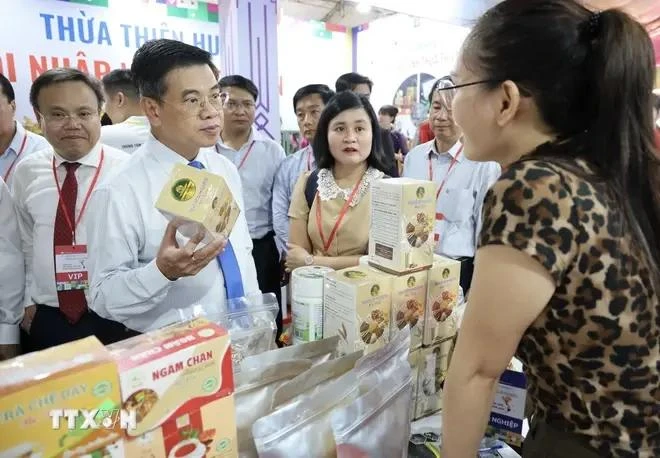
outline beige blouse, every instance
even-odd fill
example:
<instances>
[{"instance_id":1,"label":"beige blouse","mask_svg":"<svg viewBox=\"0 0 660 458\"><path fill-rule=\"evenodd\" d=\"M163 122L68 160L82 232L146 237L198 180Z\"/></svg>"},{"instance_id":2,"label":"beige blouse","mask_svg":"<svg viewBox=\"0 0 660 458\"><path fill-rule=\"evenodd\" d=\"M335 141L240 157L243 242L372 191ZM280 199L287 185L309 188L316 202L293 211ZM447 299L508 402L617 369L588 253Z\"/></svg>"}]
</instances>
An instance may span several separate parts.
<instances>
[{"instance_id":1,"label":"beige blouse","mask_svg":"<svg viewBox=\"0 0 660 458\"><path fill-rule=\"evenodd\" d=\"M298 180L294 189L288 214L290 218L306 220L308 236L311 242L312 254L316 256L329 256L333 257L366 255L368 250L369 232L371 217L370 186L372 182L383 178L384 173L370 167L365 174L361 184L343 219L329 248L327 253L323 253L323 242L318 228L316 215L317 205L321 205L321 218L324 238L327 242L334 227L342 208L352 192L352 188L342 189L336 183L331 171L327 169L319 169L318 180L318 191L310 210L305 195L305 187L311 172L304 173Z\"/></svg>"}]
</instances>

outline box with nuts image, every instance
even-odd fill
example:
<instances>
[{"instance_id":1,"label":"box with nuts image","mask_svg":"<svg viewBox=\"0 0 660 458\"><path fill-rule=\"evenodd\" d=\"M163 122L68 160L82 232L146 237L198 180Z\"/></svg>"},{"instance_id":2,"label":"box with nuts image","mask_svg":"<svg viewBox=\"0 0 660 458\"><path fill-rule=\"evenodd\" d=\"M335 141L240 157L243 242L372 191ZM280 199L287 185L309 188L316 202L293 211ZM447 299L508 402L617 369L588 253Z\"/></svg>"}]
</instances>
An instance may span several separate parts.
<instances>
[{"instance_id":1,"label":"box with nuts image","mask_svg":"<svg viewBox=\"0 0 660 458\"><path fill-rule=\"evenodd\" d=\"M431 181L418 180L407 178L392 178L377 181L372 186L371 198L372 210L372 223L370 231L369 254L369 263L383 270L396 274L410 273L428 268L433 262L436 184Z\"/></svg>"},{"instance_id":2,"label":"box with nuts image","mask_svg":"<svg viewBox=\"0 0 660 458\"><path fill-rule=\"evenodd\" d=\"M422 346L424 325L428 275L427 271L398 276L391 276L392 280L392 297L391 320L391 337L395 333L408 326L411 332L411 351Z\"/></svg>"},{"instance_id":3,"label":"box with nuts image","mask_svg":"<svg viewBox=\"0 0 660 458\"><path fill-rule=\"evenodd\" d=\"M459 261L436 255L434 264L428 272L428 280L423 342L424 346L432 345L455 335L457 331L457 326L453 311L457 304L459 296L461 265Z\"/></svg>"},{"instance_id":4,"label":"box with nuts image","mask_svg":"<svg viewBox=\"0 0 660 458\"><path fill-rule=\"evenodd\" d=\"M169 219L177 219L183 223L177 230L186 237L192 237L201 230L206 234L203 242L207 243L218 238L228 238L240 213L240 209L235 200L232 193L223 177L205 170L200 170L184 164L176 164L173 169L167 182L164 186L155 205L157 209Z\"/></svg>"},{"instance_id":5,"label":"box with nuts image","mask_svg":"<svg viewBox=\"0 0 660 458\"><path fill-rule=\"evenodd\" d=\"M323 337L339 336L339 349L342 354L348 354L356 351L363 350L368 353L383 347L389 340L391 296L391 281L387 275L364 266L357 266L326 274L324 282L324 290Z\"/></svg>"},{"instance_id":6,"label":"box with nuts image","mask_svg":"<svg viewBox=\"0 0 660 458\"><path fill-rule=\"evenodd\" d=\"M451 338L429 347L425 347L421 349L418 357L418 375L417 394L416 411L413 418L418 419L433 414L442 409L444 385L450 362L455 340Z\"/></svg>"}]
</instances>

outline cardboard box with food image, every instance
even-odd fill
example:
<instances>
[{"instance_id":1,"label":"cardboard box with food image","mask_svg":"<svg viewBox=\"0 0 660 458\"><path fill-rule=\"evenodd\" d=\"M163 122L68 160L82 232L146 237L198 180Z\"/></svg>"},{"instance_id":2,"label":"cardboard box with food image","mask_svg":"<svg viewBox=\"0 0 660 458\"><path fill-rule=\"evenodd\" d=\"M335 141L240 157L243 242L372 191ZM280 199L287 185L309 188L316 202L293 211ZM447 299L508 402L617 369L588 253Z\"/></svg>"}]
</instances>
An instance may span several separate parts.
<instances>
[{"instance_id":1,"label":"cardboard box with food image","mask_svg":"<svg viewBox=\"0 0 660 458\"><path fill-rule=\"evenodd\" d=\"M107 347L118 364L123 408L137 411L137 428L126 432L126 437L120 444L119 456L180 458L185 457L213 457L232 458L238 456L236 433L235 410L233 394L234 386L229 335L223 328L201 318L135 337Z\"/></svg>"},{"instance_id":2,"label":"cardboard box with food image","mask_svg":"<svg viewBox=\"0 0 660 458\"><path fill-rule=\"evenodd\" d=\"M203 242L207 243L218 238L228 238L240 213L240 209L233 197L232 193L223 177L205 170L200 170L184 164L176 164L172 170L169 179L163 188L155 205L157 209L169 219L178 221L180 225L177 230L186 237L192 237L201 231L206 235Z\"/></svg>"},{"instance_id":3,"label":"cardboard box with food image","mask_svg":"<svg viewBox=\"0 0 660 458\"><path fill-rule=\"evenodd\" d=\"M326 274L324 281L323 316L323 334L324 338L339 336L339 349L342 354L348 354L362 349L366 354L382 347L389 341L390 330L391 282L389 276L364 266L356 266Z\"/></svg>"},{"instance_id":4,"label":"cardboard box with food image","mask_svg":"<svg viewBox=\"0 0 660 458\"><path fill-rule=\"evenodd\" d=\"M116 365L111 355L95 337L89 337L84 339L32 353L0 363L0 457L6 458L27 457L75 457L92 456L102 458L117 456L113 453L122 437L121 423L117 417L121 406L120 392ZM92 426L84 414L91 415L95 410ZM69 424L69 413L74 421L73 425Z\"/></svg>"}]
</instances>

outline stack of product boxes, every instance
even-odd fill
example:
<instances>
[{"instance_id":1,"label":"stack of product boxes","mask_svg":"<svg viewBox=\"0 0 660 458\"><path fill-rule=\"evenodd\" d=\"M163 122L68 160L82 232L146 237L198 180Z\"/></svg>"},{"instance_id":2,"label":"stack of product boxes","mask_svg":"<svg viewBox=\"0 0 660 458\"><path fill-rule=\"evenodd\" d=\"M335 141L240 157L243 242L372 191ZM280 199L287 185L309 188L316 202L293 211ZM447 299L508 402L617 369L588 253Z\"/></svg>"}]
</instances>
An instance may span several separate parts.
<instances>
[{"instance_id":1,"label":"stack of product boxes","mask_svg":"<svg viewBox=\"0 0 660 458\"><path fill-rule=\"evenodd\" d=\"M383 179L372 185L372 216L368 256L363 257L358 267L341 270L326 275L324 293L323 338L339 334L343 353L364 349L367 353L381 347L400 330L409 327L411 332L410 362L414 372L415 387L413 401L413 418L417 419L438 411L442 406L442 391L456 333L456 324L452 312L457 303L459 294L460 262L434 255L434 230L437 185L433 182L402 178Z\"/></svg>"}]
</instances>

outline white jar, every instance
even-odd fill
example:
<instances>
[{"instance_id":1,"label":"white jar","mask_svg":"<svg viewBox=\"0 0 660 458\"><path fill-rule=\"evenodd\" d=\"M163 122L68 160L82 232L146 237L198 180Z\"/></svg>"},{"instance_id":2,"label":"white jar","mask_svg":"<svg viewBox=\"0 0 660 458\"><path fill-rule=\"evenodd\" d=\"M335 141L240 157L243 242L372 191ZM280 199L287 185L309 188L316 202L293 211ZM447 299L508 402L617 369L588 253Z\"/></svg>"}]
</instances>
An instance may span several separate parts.
<instances>
[{"instance_id":1,"label":"white jar","mask_svg":"<svg viewBox=\"0 0 660 458\"><path fill-rule=\"evenodd\" d=\"M324 278L327 273L334 270L330 268L319 266L304 266L294 270L291 275L293 344L310 342L323 339L323 290Z\"/></svg>"}]
</instances>

